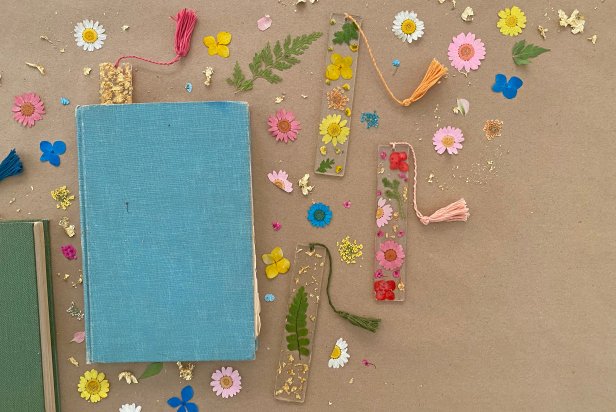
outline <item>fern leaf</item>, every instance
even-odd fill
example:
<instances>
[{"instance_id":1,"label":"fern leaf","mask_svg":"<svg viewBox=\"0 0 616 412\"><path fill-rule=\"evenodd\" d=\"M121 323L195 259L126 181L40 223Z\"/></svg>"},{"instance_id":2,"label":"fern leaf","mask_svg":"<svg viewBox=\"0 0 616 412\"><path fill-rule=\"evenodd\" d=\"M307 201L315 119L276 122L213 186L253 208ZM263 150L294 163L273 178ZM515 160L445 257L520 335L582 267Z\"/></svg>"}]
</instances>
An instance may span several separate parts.
<instances>
[{"instance_id":1,"label":"fern leaf","mask_svg":"<svg viewBox=\"0 0 616 412\"><path fill-rule=\"evenodd\" d=\"M286 337L287 343L287 349L291 351L298 351L300 360L302 355L308 356L310 352L307 346L310 344L310 340L302 336L308 336L308 331L305 327L307 322L306 318L307 316L308 303L307 296L304 286L301 286L297 291L289 308L289 312L287 316L287 322L285 326L286 331L289 333Z\"/></svg>"}]
</instances>

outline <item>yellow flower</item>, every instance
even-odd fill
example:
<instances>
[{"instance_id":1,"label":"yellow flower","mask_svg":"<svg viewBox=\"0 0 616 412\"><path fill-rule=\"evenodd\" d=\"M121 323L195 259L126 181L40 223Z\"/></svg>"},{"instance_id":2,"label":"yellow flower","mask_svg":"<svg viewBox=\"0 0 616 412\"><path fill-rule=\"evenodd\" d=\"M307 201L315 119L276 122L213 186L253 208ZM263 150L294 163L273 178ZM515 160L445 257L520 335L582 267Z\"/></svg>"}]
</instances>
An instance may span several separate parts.
<instances>
[{"instance_id":1,"label":"yellow flower","mask_svg":"<svg viewBox=\"0 0 616 412\"><path fill-rule=\"evenodd\" d=\"M342 87L344 90L349 91L350 89L350 85L347 83L345 83Z\"/></svg>"},{"instance_id":2,"label":"yellow flower","mask_svg":"<svg viewBox=\"0 0 616 412\"><path fill-rule=\"evenodd\" d=\"M326 78L330 80L338 80L341 75L343 79L351 79L353 76L353 72L351 67L354 59L350 56L343 57L337 53L333 53L330 58L331 62L328 66L326 70Z\"/></svg>"},{"instance_id":3,"label":"yellow flower","mask_svg":"<svg viewBox=\"0 0 616 412\"><path fill-rule=\"evenodd\" d=\"M320 148L320 152L324 157L327 153L327 149L326 146L321 146Z\"/></svg>"},{"instance_id":4,"label":"yellow flower","mask_svg":"<svg viewBox=\"0 0 616 412\"><path fill-rule=\"evenodd\" d=\"M85 372L83 376L81 376L78 386L78 390L81 394L81 397L90 402L95 403L107 397L110 386L108 381L105 377L104 373L100 373L93 369Z\"/></svg>"},{"instance_id":5,"label":"yellow flower","mask_svg":"<svg viewBox=\"0 0 616 412\"><path fill-rule=\"evenodd\" d=\"M208 51L209 55L218 55L224 58L228 58L230 53L227 45L230 44L232 36L229 32L219 32L216 39L212 36L207 36L203 38L204 45L208 47Z\"/></svg>"},{"instance_id":6,"label":"yellow flower","mask_svg":"<svg viewBox=\"0 0 616 412\"><path fill-rule=\"evenodd\" d=\"M498 15L500 18L497 25L503 35L514 36L519 35L526 26L526 17L519 7L513 6L511 9L507 8L498 12Z\"/></svg>"},{"instance_id":7,"label":"yellow flower","mask_svg":"<svg viewBox=\"0 0 616 412\"><path fill-rule=\"evenodd\" d=\"M350 128L346 126L348 120L341 120L341 115L327 115L322 121L320 125L320 134L323 135L322 140L323 143L328 144L330 141L334 147L338 144L344 144L346 141L350 132Z\"/></svg>"},{"instance_id":8,"label":"yellow flower","mask_svg":"<svg viewBox=\"0 0 616 412\"><path fill-rule=\"evenodd\" d=\"M359 47L360 46L356 43L352 43L349 45L349 49L353 52L357 52Z\"/></svg>"},{"instance_id":9,"label":"yellow flower","mask_svg":"<svg viewBox=\"0 0 616 412\"><path fill-rule=\"evenodd\" d=\"M263 254L262 257L263 262L267 265L266 270L266 274L267 278L272 279L281 274L287 273L290 267L290 261L283 257L283 250L279 247L275 247L270 254Z\"/></svg>"},{"instance_id":10,"label":"yellow flower","mask_svg":"<svg viewBox=\"0 0 616 412\"><path fill-rule=\"evenodd\" d=\"M345 110L345 115L348 117L350 117L352 113L352 110L351 109L347 107Z\"/></svg>"},{"instance_id":11,"label":"yellow flower","mask_svg":"<svg viewBox=\"0 0 616 412\"><path fill-rule=\"evenodd\" d=\"M341 173L343 169L342 166L337 166L335 170L337 174L340 174Z\"/></svg>"}]
</instances>

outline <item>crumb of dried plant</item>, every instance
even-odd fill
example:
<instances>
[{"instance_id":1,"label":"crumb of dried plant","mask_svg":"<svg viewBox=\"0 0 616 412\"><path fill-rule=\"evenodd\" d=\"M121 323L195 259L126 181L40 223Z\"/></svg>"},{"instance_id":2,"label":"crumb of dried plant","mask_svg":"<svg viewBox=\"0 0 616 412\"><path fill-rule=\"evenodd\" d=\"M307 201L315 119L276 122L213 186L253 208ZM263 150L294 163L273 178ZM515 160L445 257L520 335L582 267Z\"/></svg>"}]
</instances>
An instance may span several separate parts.
<instances>
[{"instance_id":1,"label":"crumb of dried plant","mask_svg":"<svg viewBox=\"0 0 616 412\"><path fill-rule=\"evenodd\" d=\"M484 124L483 130L487 139L490 140L494 139L496 137L500 137L504 123L504 122L496 119L494 120L487 120Z\"/></svg>"},{"instance_id":2,"label":"crumb of dried plant","mask_svg":"<svg viewBox=\"0 0 616 412\"><path fill-rule=\"evenodd\" d=\"M26 65L30 67L35 68L39 71L41 75L45 75L45 68L41 65L40 65L33 63L25 62Z\"/></svg>"},{"instance_id":3,"label":"crumb of dried plant","mask_svg":"<svg viewBox=\"0 0 616 412\"><path fill-rule=\"evenodd\" d=\"M131 27L127 25L126 25L124 25L121 27L122 31L126 31Z\"/></svg>"},{"instance_id":4,"label":"crumb of dried plant","mask_svg":"<svg viewBox=\"0 0 616 412\"><path fill-rule=\"evenodd\" d=\"M597 34L592 35L591 37L587 38L587 40L591 41L593 45L596 44L597 40Z\"/></svg>"},{"instance_id":5,"label":"crumb of dried plant","mask_svg":"<svg viewBox=\"0 0 616 412\"><path fill-rule=\"evenodd\" d=\"M547 32L549 31L548 29L543 27L544 26L539 25L538 28L539 33L541 37L545 40L547 37Z\"/></svg>"},{"instance_id":6,"label":"crumb of dried plant","mask_svg":"<svg viewBox=\"0 0 616 412\"><path fill-rule=\"evenodd\" d=\"M206 69L202 72L205 76L204 85L206 86L210 86L213 73L214 73L214 69L211 67L209 66L205 68Z\"/></svg>"},{"instance_id":7,"label":"crumb of dried plant","mask_svg":"<svg viewBox=\"0 0 616 412\"><path fill-rule=\"evenodd\" d=\"M84 67L83 69L83 73L86 77L87 76L91 73L92 69L91 67Z\"/></svg>"},{"instance_id":8,"label":"crumb of dried plant","mask_svg":"<svg viewBox=\"0 0 616 412\"><path fill-rule=\"evenodd\" d=\"M561 8L558 11L559 22L560 26L565 27L571 26L571 32L574 34L582 33L584 31L585 19L580 13L578 9L575 9L569 17Z\"/></svg>"},{"instance_id":9,"label":"crumb of dried plant","mask_svg":"<svg viewBox=\"0 0 616 412\"><path fill-rule=\"evenodd\" d=\"M118 374L118 379L120 382L123 378L125 380L127 384L139 383L136 377L129 371L123 371Z\"/></svg>"},{"instance_id":10,"label":"crumb of dried plant","mask_svg":"<svg viewBox=\"0 0 616 412\"><path fill-rule=\"evenodd\" d=\"M472 8L467 6L464 10L461 15L461 19L466 22L470 22L473 20L474 12Z\"/></svg>"}]
</instances>

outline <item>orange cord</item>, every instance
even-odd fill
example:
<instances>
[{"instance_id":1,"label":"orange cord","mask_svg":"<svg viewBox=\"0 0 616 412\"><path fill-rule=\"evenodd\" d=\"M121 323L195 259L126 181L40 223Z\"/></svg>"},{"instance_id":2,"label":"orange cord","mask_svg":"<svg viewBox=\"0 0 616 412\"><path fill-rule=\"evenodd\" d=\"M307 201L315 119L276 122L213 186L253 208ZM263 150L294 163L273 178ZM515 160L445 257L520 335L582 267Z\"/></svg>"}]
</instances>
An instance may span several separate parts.
<instances>
[{"instance_id":1,"label":"orange cord","mask_svg":"<svg viewBox=\"0 0 616 412\"><path fill-rule=\"evenodd\" d=\"M377 63L367 38L357 21L350 15L345 12L345 18L351 20L356 26L365 43L371 58L374 67L384 87L392 99L401 105L406 107L422 98L427 92L431 88L449 71L444 66L435 59L432 60L423 79L411 96L403 100L398 99L393 93L387 83Z\"/></svg>"}]
</instances>

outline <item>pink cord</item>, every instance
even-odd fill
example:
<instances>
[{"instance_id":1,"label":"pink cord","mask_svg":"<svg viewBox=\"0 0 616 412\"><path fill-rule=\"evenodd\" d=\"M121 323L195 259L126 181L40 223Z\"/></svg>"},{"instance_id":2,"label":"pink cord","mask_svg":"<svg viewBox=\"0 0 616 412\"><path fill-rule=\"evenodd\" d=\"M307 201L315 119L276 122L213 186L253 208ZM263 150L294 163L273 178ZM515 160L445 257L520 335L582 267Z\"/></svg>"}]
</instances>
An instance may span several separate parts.
<instances>
[{"instance_id":1,"label":"pink cord","mask_svg":"<svg viewBox=\"0 0 616 412\"><path fill-rule=\"evenodd\" d=\"M404 145L409 146L413 159L414 167L413 190L413 206L416 214L420 221L425 225L436 222L466 221L470 215L469 210L465 201L463 198L453 203L438 210L429 216L425 216L418 210L416 197L417 179L417 161L413 146L406 142L391 142L392 147L395 152L395 145Z\"/></svg>"},{"instance_id":2,"label":"pink cord","mask_svg":"<svg viewBox=\"0 0 616 412\"><path fill-rule=\"evenodd\" d=\"M122 56L116 60L114 66L117 67L122 59L132 58L159 65L171 65L178 61L183 57L187 55L190 49L190 45L192 34L196 24L197 18L196 14L193 10L183 9L174 17L170 18L176 21L175 42L175 49L176 56L171 60L167 62L161 62L133 55L128 55Z\"/></svg>"}]
</instances>

